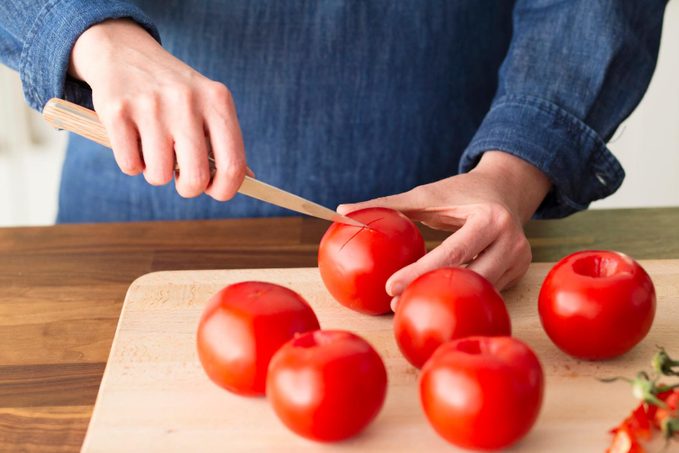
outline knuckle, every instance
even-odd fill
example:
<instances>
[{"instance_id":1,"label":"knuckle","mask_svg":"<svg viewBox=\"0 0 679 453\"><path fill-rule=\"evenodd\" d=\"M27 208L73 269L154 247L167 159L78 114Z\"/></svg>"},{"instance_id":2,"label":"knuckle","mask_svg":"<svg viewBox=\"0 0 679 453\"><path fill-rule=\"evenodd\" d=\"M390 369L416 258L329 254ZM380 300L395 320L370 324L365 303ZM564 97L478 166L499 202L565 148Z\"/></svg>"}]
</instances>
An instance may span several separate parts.
<instances>
[{"instance_id":1,"label":"knuckle","mask_svg":"<svg viewBox=\"0 0 679 453\"><path fill-rule=\"evenodd\" d=\"M236 182L240 182L245 175L246 171L246 166L244 162L239 161L227 166L224 172L225 176L230 180Z\"/></svg>"},{"instance_id":2,"label":"knuckle","mask_svg":"<svg viewBox=\"0 0 679 453\"><path fill-rule=\"evenodd\" d=\"M519 253L523 256L526 263L526 267L531 261L532 263L532 249L528 240L523 235L519 250Z\"/></svg>"},{"instance_id":3,"label":"knuckle","mask_svg":"<svg viewBox=\"0 0 679 453\"><path fill-rule=\"evenodd\" d=\"M223 84L219 82L210 82L207 89L208 96L214 101L221 104L227 104L232 102L232 95L229 89Z\"/></svg>"},{"instance_id":4,"label":"knuckle","mask_svg":"<svg viewBox=\"0 0 679 453\"><path fill-rule=\"evenodd\" d=\"M493 203L489 205L489 213L492 221L496 226L502 230L508 229L512 226L513 222L512 214L510 212L506 207L498 203Z\"/></svg>"},{"instance_id":5,"label":"knuckle","mask_svg":"<svg viewBox=\"0 0 679 453\"><path fill-rule=\"evenodd\" d=\"M176 186L176 190L179 195L183 198L187 199L196 197L198 195L191 192L182 185L181 184L177 184Z\"/></svg>"},{"instance_id":6,"label":"knuckle","mask_svg":"<svg viewBox=\"0 0 679 453\"><path fill-rule=\"evenodd\" d=\"M165 171L149 171L145 173L145 178L148 183L154 186L162 186L167 184L171 181L172 177L172 173Z\"/></svg>"},{"instance_id":7,"label":"knuckle","mask_svg":"<svg viewBox=\"0 0 679 453\"><path fill-rule=\"evenodd\" d=\"M227 188L221 187L223 188L210 190L209 195L216 200L223 202L228 201L234 197L237 191Z\"/></svg>"},{"instance_id":8,"label":"knuckle","mask_svg":"<svg viewBox=\"0 0 679 453\"><path fill-rule=\"evenodd\" d=\"M227 201L234 197L238 190L245 174L245 170L244 166L231 165L219 172L219 189L214 190L215 197L221 201Z\"/></svg>"},{"instance_id":9,"label":"knuckle","mask_svg":"<svg viewBox=\"0 0 679 453\"><path fill-rule=\"evenodd\" d=\"M127 175L132 176L138 175L141 171L140 165L136 161L130 157L125 155L118 157L118 163L119 167L123 173Z\"/></svg>"},{"instance_id":10,"label":"knuckle","mask_svg":"<svg viewBox=\"0 0 679 453\"><path fill-rule=\"evenodd\" d=\"M195 94L192 88L188 86L183 84L179 84L174 87L170 90L170 99L177 105L185 107L193 105Z\"/></svg>"},{"instance_id":11,"label":"knuckle","mask_svg":"<svg viewBox=\"0 0 679 453\"><path fill-rule=\"evenodd\" d=\"M129 114L131 110L131 103L128 99L124 98L120 98L115 100L108 103L104 110L104 115L108 117L112 121L117 121L126 118Z\"/></svg>"},{"instance_id":12,"label":"knuckle","mask_svg":"<svg viewBox=\"0 0 679 453\"><path fill-rule=\"evenodd\" d=\"M182 175L180 183L177 188L180 195L188 198L197 196L204 192L209 182L209 173L202 171L198 171L188 175Z\"/></svg>"},{"instance_id":13,"label":"knuckle","mask_svg":"<svg viewBox=\"0 0 679 453\"><path fill-rule=\"evenodd\" d=\"M159 96L155 93L148 93L139 97L137 100L138 105L140 109L147 113L155 114L159 112L159 108L160 102Z\"/></svg>"},{"instance_id":14,"label":"knuckle","mask_svg":"<svg viewBox=\"0 0 679 453\"><path fill-rule=\"evenodd\" d=\"M181 183L177 182L176 186L176 190L179 195L184 198L192 198L196 197L202 193L202 191L197 190L188 183L184 182Z\"/></svg>"},{"instance_id":15,"label":"knuckle","mask_svg":"<svg viewBox=\"0 0 679 453\"><path fill-rule=\"evenodd\" d=\"M532 260L532 252L530 244L524 234L520 234L513 242L509 251L515 258L519 262L521 266L528 266Z\"/></svg>"}]
</instances>

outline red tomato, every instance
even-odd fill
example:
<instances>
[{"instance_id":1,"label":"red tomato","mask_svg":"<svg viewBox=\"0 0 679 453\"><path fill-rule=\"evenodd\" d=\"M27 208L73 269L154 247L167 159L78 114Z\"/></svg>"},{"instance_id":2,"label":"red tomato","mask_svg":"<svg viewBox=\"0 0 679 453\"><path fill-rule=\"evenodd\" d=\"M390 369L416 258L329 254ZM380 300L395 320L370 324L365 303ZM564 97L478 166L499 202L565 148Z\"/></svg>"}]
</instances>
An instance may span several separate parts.
<instances>
[{"instance_id":1,"label":"red tomato","mask_svg":"<svg viewBox=\"0 0 679 453\"><path fill-rule=\"evenodd\" d=\"M553 342L565 352L575 357L592 360L612 358L628 351L645 337L651 326L655 312L655 291L651 279L641 266L631 258L621 253L609 251L581 251L565 257L553 267L543 282L539 297L539 314L544 329Z\"/></svg>"},{"instance_id":2,"label":"red tomato","mask_svg":"<svg viewBox=\"0 0 679 453\"><path fill-rule=\"evenodd\" d=\"M420 378L420 398L426 416L436 431L449 442L463 448L488 450L504 448L514 443L527 434L537 418L542 402L544 380L542 368L536 356L528 346L513 337L468 337L447 343L439 347L423 368Z\"/></svg>"},{"instance_id":3,"label":"red tomato","mask_svg":"<svg viewBox=\"0 0 679 453\"><path fill-rule=\"evenodd\" d=\"M412 282L405 290L399 300L394 320L394 332L399 347L404 356L415 366L420 368L441 344L451 340L474 335L497 336L511 336L510 319L502 297L487 280L475 272L464 268L442 268L424 274Z\"/></svg>"},{"instance_id":4,"label":"red tomato","mask_svg":"<svg viewBox=\"0 0 679 453\"><path fill-rule=\"evenodd\" d=\"M423 256L426 251L424 241L417 227L405 216L397 211L385 208L367 208L347 215L366 224L370 228L362 228L339 223L332 224L323 237L319 248L318 263L321 276L326 287L336 300L348 307L359 312L376 315L389 312L391 297L386 293L385 286L387 280L393 273Z\"/></svg>"},{"instance_id":5,"label":"red tomato","mask_svg":"<svg viewBox=\"0 0 679 453\"><path fill-rule=\"evenodd\" d=\"M299 435L318 441L333 441L347 438L358 433L374 419L382 406L386 395L387 375L383 362L371 345L355 334L343 331L318 331L300 334L284 345L274 356L270 364L266 388L267 396L276 413L286 426Z\"/></svg>"},{"instance_id":6,"label":"red tomato","mask_svg":"<svg viewBox=\"0 0 679 453\"><path fill-rule=\"evenodd\" d=\"M302 297L293 291L275 284L260 282L242 282L225 287L211 298L203 313L198 327L197 338L198 354L203 367L210 379L218 385L232 392L245 395L264 395L267 370L271 357L280 347L297 333L318 329L319 323L312 309Z\"/></svg>"}]
</instances>

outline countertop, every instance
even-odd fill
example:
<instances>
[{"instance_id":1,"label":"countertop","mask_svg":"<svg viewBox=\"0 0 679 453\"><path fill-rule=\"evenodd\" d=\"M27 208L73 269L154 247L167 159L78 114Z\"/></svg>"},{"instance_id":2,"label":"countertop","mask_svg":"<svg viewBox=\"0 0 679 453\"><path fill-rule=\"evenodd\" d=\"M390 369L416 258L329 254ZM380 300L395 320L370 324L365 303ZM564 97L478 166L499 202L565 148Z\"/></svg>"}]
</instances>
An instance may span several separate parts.
<instances>
[{"instance_id":1,"label":"countertop","mask_svg":"<svg viewBox=\"0 0 679 453\"><path fill-rule=\"evenodd\" d=\"M208 221L81 225L0 229L0 410L0 451L77 451L82 444L127 288L137 277L153 271L170 270L316 266L317 245L328 223L307 218L281 218ZM581 249L613 249L627 253L638 259L679 258L679 208L654 208L648 209L602 210L583 212L562 220L532 221L525 227L533 248L534 262L554 261L571 252ZM444 233L423 229L429 249L445 237Z\"/></svg>"}]
</instances>

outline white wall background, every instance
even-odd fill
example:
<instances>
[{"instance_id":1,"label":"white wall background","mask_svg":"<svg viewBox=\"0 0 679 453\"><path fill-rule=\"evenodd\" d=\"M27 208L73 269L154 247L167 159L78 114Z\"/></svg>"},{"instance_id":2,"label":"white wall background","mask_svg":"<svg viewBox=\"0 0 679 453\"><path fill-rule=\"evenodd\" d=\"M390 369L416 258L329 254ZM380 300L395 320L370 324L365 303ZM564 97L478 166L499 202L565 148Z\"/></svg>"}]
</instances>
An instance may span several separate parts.
<instances>
[{"instance_id":1,"label":"white wall background","mask_svg":"<svg viewBox=\"0 0 679 453\"><path fill-rule=\"evenodd\" d=\"M670 1L667 9L658 65L648 92L637 109L618 131L610 146L625 168L627 176L621 188L612 197L592 204L594 208L661 206L679 206L679 1ZM65 135L49 129L35 112L30 111L24 104L17 75L0 65L0 226L29 225L47 225L53 223L56 215L60 170L64 155Z\"/></svg>"},{"instance_id":2,"label":"white wall background","mask_svg":"<svg viewBox=\"0 0 679 453\"><path fill-rule=\"evenodd\" d=\"M649 89L638 107L619 129L609 144L610 148L622 163L627 175L620 189L612 196L592 204L593 208L661 206L679 206L679 0L669 2L666 12L658 63Z\"/></svg>"},{"instance_id":3,"label":"white wall background","mask_svg":"<svg viewBox=\"0 0 679 453\"><path fill-rule=\"evenodd\" d=\"M46 225L54 223L56 217L59 181L61 165L64 156L65 134L54 131L42 121L38 113L29 109L24 102L20 87L18 76L5 67L0 65L0 226L29 225Z\"/></svg>"}]
</instances>

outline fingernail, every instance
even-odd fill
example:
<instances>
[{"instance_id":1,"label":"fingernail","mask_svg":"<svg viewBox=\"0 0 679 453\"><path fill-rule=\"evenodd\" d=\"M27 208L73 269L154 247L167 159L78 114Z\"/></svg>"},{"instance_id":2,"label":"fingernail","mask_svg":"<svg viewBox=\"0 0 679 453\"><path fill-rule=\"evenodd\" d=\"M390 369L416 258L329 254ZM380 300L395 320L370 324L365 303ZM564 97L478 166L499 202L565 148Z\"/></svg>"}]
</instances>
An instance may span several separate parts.
<instances>
[{"instance_id":1,"label":"fingernail","mask_svg":"<svg viewBox=\"0 0 679 453\"><path fill-rule=\"evenodd\" d=\"M404 285L400 282L396 282L391 285L390 290L390 295L394 296L398 296L402 293L404 289Z\"/></svg>"},{"instance_id":2,"label":"fingernail","mask_svg":"<svg viewBox=\"0 0 679 453\"><path fill-rule=\"evenodd\" d=\"M341 204L337 206L336 211L336 212L343 215L345 210L345 205Z\"/></svg>"}]
</instances>

